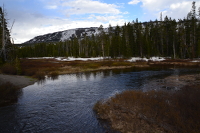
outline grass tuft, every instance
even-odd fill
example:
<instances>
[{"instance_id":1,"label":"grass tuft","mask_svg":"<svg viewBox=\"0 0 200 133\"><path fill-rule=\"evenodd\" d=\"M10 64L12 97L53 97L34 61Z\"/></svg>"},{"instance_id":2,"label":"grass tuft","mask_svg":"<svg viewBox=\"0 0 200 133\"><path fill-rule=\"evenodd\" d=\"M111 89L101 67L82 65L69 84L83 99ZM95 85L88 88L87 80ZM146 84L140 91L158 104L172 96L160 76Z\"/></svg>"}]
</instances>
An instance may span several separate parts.
<instances>
[{"instance_id":1,"label":"grass tuft","mask_svg":"<svg viewBox=\"0 0 200 133\"><path fill-rule=\"evenodd\" d=\"M41 71L40 71L36 72L36 74L32 77L39 79L37 80L41 80L45 79L45 73Z\"/></svg>"},{"instance_id":2,"label":"grass tuft","mask_svg":"<svg viewBox=\"0 0 200 133\"><path fill-rule=\"evenodd\" d=\"M51 72L48 76L49 77L52 79L57 79L59 74L57 71L55 71Z\"/></svg>"}]
</instances>

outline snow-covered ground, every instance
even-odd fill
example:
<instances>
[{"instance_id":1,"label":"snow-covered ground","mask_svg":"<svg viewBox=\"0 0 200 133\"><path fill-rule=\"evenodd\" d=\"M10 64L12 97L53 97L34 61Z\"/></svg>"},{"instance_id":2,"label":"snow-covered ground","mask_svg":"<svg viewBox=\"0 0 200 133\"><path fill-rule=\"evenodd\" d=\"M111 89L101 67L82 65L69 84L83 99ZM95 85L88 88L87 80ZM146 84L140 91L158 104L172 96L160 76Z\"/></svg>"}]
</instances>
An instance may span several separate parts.
<instances>
[{"instance_id":1,"label":"snow-covered ground","mask_svg":"<svg viewBox=\"0 0 200 133\"><path fill-rule=\"evenodd\" d=\"M110 59L110 57L97 57L85 58L81 58L67 57L39 57L37 58L27 58L30 59L55 59L61 61L77 61L75 60L86 61L91 60L93 61L106 59ZM152 57L148 59L146 58L136 57L132 57L132 58L127 60L127 61L132 62L141 61L139 60L146 61L150 61L148 60L153 61L162 61L166 59L163 57Z\"/></svg>"},{"instance_id":2,"label":"snow-covered ground","mask_svg":"<svg viewBox=\"0 0 200 133\"><path fill-rule=\"evenodd\" d=\"M67 57L58 57L54 59L57 59L55 60L64 61L74 61L79 60L83 61L94 60L92 61L98 60L102 60L106 58L104 57L99 57L85 58L81 58Z\"/></svg>"},{"instance_id":3,"label":"snow-covered ground","mask_svg":"<svg viewBox=\"0 0 200 133\"><path fill-rule=\"evenodd\" d=\"M30 58L25 58L28 59L54 59L56 57L32 57Z\"/></svg>"},{"instance_id":4,"label":"snow-covered ground","mask_svg":"<svg viewBox=\"0 0 200 133\"><path fill-rule=\"evenodd\" d=\"M132 62L141 61L139 60L144 61L162 61L166 59L163 57L152 57L148 59L147 58L135 57L130 58L132 59L126 60Z\"/></svg>"},{"instance_id":5,"label":"snow-covered ground","mask_svg":"<svg viewBox=\"0 0 200 133\"><path fill-rule=\"evenodd\" d=\"M32 58L26 58L29 59L55 59L61 61L74 61L79 60L83 61L94 60L92 61L99 60L107 59L110 57L97 57L85 58L81 58L67 57L34 57Z\"/></svg>"},{"instance_id":6,"label":"snow-covered ground","mask_svg":"<svg viewBox=\"0 0 200 133\"><path fill-rule=\"evenodd\" d=\"M190 61L193 62L200 62L200 60L192 60L194 61Z\"/></svg>"}]
</instances>

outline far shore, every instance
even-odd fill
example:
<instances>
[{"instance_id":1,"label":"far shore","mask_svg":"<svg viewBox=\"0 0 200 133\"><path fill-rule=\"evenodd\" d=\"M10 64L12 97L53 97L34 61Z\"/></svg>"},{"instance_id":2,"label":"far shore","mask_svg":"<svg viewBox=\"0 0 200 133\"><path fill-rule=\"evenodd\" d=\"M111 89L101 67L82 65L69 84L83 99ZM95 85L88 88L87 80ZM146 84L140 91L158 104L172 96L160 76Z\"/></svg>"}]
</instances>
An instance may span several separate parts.
<instances>
[{"instance_id":1,"label":"far shore","mask_svg":"<svg viewBox=\"0 0 200 133\"><path fill-rule=\"evenodd\" d=\"M16 71L12 64L11 65L7 65L3 68L4 67L1 67L0 80L0 84L3 83L9 82L19 88L23 88L29 85L34 84L37 80L44 79L45 76L56 76L66 74L78 73L83 72L87 72L105 70L120 69L135 68L139 68L146 69L144 68L165 67L169 68L178 67L199 67L200 65L200 60L198 59L193 60L189 59L166 59L158 57L153 57L150 59L142 58L122 59L106 59L94 60L90 60L90 58L56 58L49 58L45 57L47 58L38 58L22 59L20 60L21 64L21 69L22 71L20 75L23 75L21 76L9 72L15 71L14 72ZM6 72L3 72L4 68Z\"/></svg>"}]
</instances>

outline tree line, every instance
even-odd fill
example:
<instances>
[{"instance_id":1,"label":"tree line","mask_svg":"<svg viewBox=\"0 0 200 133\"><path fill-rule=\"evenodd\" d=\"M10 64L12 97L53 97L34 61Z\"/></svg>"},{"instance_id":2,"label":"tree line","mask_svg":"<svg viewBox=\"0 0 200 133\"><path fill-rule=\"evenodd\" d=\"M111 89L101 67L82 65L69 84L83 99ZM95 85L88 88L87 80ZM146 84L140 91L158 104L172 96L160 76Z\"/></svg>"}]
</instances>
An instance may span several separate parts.
<instances>
[{"instance_id":1,"label":"tree line","mask_svg":"<svg viewBox=\"0 0 200 133\"><path fill-rule=\"evenodd\" d=\"M139 22L138 19L120 26L113 27L109 24L108 32L104 32L102 24L98 29L99 33L100 34L89 37L86 35L81 39L75 37L70 40L64 42L50 43L41 43L29 46L22 47L18 49L17 54L20 58L31 57L39 57L49 56L51 57L60 56L87 57L97 57L99 56L116 58L117 57L121 57L125 58L138 56L141 57L146 57L159 56L177 58L199 58L200 54L200 6L197 13L195 2L192 2L192 10L188 13L186 18L176 20L166 16L163 20L162 17L162 12L160 20L151 21L147 22Z\"/></svg>"}]
</instances>

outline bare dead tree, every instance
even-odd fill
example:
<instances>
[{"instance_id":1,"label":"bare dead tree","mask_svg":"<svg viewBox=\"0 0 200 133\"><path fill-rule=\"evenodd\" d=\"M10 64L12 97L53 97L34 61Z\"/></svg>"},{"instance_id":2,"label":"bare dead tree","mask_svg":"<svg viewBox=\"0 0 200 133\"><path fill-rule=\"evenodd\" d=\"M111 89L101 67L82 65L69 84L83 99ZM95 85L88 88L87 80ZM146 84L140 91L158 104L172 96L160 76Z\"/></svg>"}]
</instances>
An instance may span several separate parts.
<instances>
[{"instance_id":1,"label":"bare dead tree","mask_svg":"<svg viewBox=\"0 0 200 133\"><path fill-rule=\"evenodd\" d=\"M5 42L5 15L3 14L5 14L4 10L4 6L3 6L2 10L1 14L2 12L1 16L2 14L2 48L0 52L0 54L1 56L3 52L4 59L6 62L6 55Z\"/></svg>"},{"instance_id":2,"label":"bare dead tree","mask_svg":"<svg viewBox=\"0 0 200 133\"><path fill-rule=\"evenodd\" d=\"M15 20L14 20L10 29L9 31L7 28L5 16L5 12L4 5L1 9L1 20L2 36L2 46L0 50L0 56L3 56L4 61L7 61L8 59L9 54L12 50L12 47L8 46L11 45L10 34L12 30L13 26L15 22Z\"/></svg>"}]
</instances>

